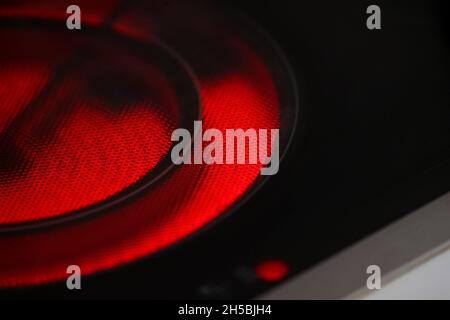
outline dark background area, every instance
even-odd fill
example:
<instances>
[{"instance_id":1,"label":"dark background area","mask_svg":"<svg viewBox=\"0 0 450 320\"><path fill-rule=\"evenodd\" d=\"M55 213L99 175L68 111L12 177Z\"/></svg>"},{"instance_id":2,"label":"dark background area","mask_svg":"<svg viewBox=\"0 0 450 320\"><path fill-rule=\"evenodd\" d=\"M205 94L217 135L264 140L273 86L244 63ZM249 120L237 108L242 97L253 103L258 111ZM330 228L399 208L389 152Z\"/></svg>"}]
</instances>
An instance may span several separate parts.
<instances>
[{"instance_id":1,"label":"dark background area","mask_svg":"<svg viewBox=\"0 0 450 320\"><path fill-rule=\"evenodd\" d=\"M301 102L300 124L294 140L277 176L273 178L247 203L237 211L176 246L140 262L84 279L81 292L69 292L63 283L32 289L3 291L1 297L62 297L73 298L94 297L187 298L252 298L271 286L247 275L259 262L268 259L283 259L291 265L291 276L302 271L450 190L450 97L449 48L447 26L444 16L449 9L445 1L377 1L382 11L382 30L369 31L366 27L366 8L373 2L361 1L222 1L245 13L260 24L284 49L293 67L298 83Z\"/></svg>"}]
</instances>

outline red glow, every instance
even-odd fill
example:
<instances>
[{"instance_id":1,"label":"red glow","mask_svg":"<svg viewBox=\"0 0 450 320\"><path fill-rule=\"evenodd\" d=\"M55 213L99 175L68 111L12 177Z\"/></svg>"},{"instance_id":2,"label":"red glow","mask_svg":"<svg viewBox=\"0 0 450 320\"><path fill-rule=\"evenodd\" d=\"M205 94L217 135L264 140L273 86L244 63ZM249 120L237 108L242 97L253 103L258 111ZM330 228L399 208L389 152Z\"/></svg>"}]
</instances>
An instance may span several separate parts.
<instances>
[{"instance_id":1,"label":"red glow","mask_svg":"<svg viewBox=\"0 0 450 320\"><path fill-rule=\"evenodd\" d=\"M0 137L3 130L11 129L6 136L7 143L15 145L15 152L22 158L10 160L16 167L8 173L0 173L0 224L14 224L34 221L55 217L96 204L114 195L135 183L153 169L169 151L171 132L175 129L180 113L174 91L158 69L121 48L109 48L114 44L104 43L105 48L94 48L91 60L81 62L78 67L70 72L70 77L63 78L58 88L49 93L33 110L24 107L37 100L45 85L49 83L64 59L71 59L67 45L52 45L50 49L39 51L38 43L44 43L48 33L12 31L1 36L3 43L13 43L14 39L31 37L37 48L31 57L22 45L14 46L5 53L0 52L0 93L2 104L0 115ZM110 99L120 100L120 86L131 86L130 81L140 81L135 96L142 95L112 106L107 105ZM0 147L3 157L15 157L3 141ZM105 89L97 84L101 80L111 84L111 88ZM14 126L14 121L21 117L26 119ZM60 39L63 44L64 37L56 34ZM158 93L151 96L150 91Z\"/></svg>"},{"instance_id":2,"label":"red glow","mask_svg":"<svg viewBox=\"0 0 450 320\"><path fill-rule=\"evenodd\" d=\"M14 1L4 4L0 2L0 17L19 17L51 19L65 21L68 16L66 12L67 7L72 3L65 1L46 0L32 1ZM75 3L80 6L83 16L83 22L92 25L99 25L104 21L107 16L111 14L120 1L116 0L98 0L94 1L80 0Z\"/></svg>"},{"instance_id":3,"label":"red glow","mask_svg":"<svg viewBox=\"0 0 450 320\"><path fill-rule=\"evenodd\" d=\"M153 168L168 151L171 131L178 121L179 111L171 93L158 72L147 65L133 65L133 59L121 59L123 52L104 62L117 67L123 63L136 74L144 73L142 81L163 94L149 106L140 104L125 108L126 112L106 113L98 110L109 106L91 98L82 90L75 95L73 110L58 121L59 125L52 139L30 143L31 131L27 126L17 141L39 165L30 169L27 174L11 177L0 172L0 225L38 220L58 216L105 199L131 185ZM65 279L67 265L79 264L84 274L90 274L121 265L149 255L183 239L227 211L251 188L260 176L260 165L228 165L224 166L190 165L179 167L145 194L106 213L94 218L31 233L3 235L0 239L0 287L15 287ZM197 74L203 109L203 125L205 130L209 128L280 128L280 105L272 75L258 54L237 38L218 32L215 36L221 44L228 46L232 62L226 71L218 71L214 76ZM38 33L31 32L22 45L14 33L0 32L0 43L15 43L0 53L0 133L21 110L41 89L52 75L56 64L65 61L78 43L57 45L65 42L39 40ZM82 83L81 75L97 68L94 63L74 73L64 88L55 93L45 108L51 108L64 103ZM36 52L45 55L34 61L28 57L27 45L33 39L42 44ZM118 22L121 31L135 29ZM35 127L34 118L28 127ZM51 56L56 51L59 57Z\"/></svg>"},{"instance_id":4,"label":"red glow","mask_svg":"<svg viewBox=\"0 0 450 320\"><path fill-rule=\"evenodd\" d=\"M256 268L256 273L261 280L268 282L275 282L279 281L283 279L287 276L289 272L289 268L286 262L279 260L270 260L260 263Z\"/></svg>"}]
</instances>

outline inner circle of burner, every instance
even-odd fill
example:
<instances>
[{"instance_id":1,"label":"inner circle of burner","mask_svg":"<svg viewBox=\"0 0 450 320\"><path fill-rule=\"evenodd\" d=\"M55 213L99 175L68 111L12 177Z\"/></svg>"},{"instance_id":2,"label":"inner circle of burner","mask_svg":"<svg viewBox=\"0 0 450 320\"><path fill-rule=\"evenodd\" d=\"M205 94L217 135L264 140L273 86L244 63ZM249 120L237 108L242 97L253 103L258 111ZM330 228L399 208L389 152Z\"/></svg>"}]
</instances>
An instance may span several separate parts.
<instances>
[{"instance_id":1,"label":"inner circle of burner","mask_svg":"<svg viewBox=\"0 0 450 320\"><path fill-rule=\"evenodd\" d=\"M2 26L2 43L16 43L0 52L0 97L2 104L0 121L0 230L7 230L35 227L41 224L59 223L63 219L78 218L104 209L134 195L156 182L173 167L170 161L171 135L174 129L180 127L190 128L192 122L200 117L200 105L197 87L188 68L171 50L159 43L142 43L105 30L92 30L87 33L68 33L53 27L51 23L33 24L33 28L22 21L21 25Z\"/></svg>"}]
</instances>

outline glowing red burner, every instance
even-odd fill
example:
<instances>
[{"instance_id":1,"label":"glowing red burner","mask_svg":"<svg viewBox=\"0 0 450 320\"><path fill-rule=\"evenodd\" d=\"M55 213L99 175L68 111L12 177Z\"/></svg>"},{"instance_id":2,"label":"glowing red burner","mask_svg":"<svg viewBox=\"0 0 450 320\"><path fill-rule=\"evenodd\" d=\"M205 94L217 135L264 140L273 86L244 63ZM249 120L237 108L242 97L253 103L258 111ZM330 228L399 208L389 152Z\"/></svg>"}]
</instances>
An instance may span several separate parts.
<instances>
[{"instance_id":1,"label":"glowing red burner","mask_svg":"<svg viewBox=\"0 0 450 320\"><path fill-rule=\"evenodd\" d=\"M294 122L283 125L279 119L295 119L295 94L286 64L269 42L240 19L227 20L223 13L210 8L180 1L166 12L160 11L152 17L152 9L131 7L123 21L117 13L113 26L120 26L119 31L85 24L81 33L68 33L59 28L61 21L50 21L55 15L43 15L43 22L27 29L31 10L7 10L9 19L12 11L21 24L1 25L0 42L11 44L0 53L0 232L7 232L0 237L0 287L15 287L65 279L67 265L78 264L86 275L131 262L165 248L185 238L237 205L256 183L261 182L260 165L190 165L166 168L165 158L169 155L171 131L177 127L191 128L193 118L201 119L205 130L209 128L282 128L282 150L286 147ZM65 220L69 214L83 211L98 210L88 219ZM11 227L20 228L25 224L34 228L32 233L11 231ZM153 172L159 172L162 167L164 175L154 183L148 183ZM137 29L142 32L132 32L138 39L130 39L119 32ZM37 222L45 222L53 218L54 228L44 228ZM31 46L36 56L29 56ZM59 1L43 1L50 5Z\"/></svg>"}]
</instances>

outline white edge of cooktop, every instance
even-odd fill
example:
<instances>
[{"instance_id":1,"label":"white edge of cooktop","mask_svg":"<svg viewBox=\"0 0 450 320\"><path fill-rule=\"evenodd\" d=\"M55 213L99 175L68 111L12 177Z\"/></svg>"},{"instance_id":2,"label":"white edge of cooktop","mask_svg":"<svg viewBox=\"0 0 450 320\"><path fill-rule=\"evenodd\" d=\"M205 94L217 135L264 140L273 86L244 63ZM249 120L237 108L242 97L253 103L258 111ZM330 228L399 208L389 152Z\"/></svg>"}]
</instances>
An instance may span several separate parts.
<instances>
[{"instance_id":1,"label":"white edge of cooktop","mask_svg":"<svg viewBox=\"0 0 450 320\"><path fill-rule=\"evenodd\" d=\"M407 299L422 296L412 294L406 295L393 294L393 289L404 288L400 286L400 280L406 283L406 287L420 287L420 283L411 285L406 282L416 279L419 274L422 278L426 276L425 269L432 273L436 270L443 270L436 267L439 258L439 265L446 261L450 261L445 253L450 249L450 192L366 238L325 261L285 282L257 298L267 300L326 299L370 299L395 297L401 299ZM368 290L367 285L368 276L367 267L371 265L378 265L381 270L381 290ZM437 274L436 278L447 276L450 280L450 270L449 275ZM383 294L384 289L388 294ZM420 273L414 271L420 269Z\"/></svg>"}]
</instances>

